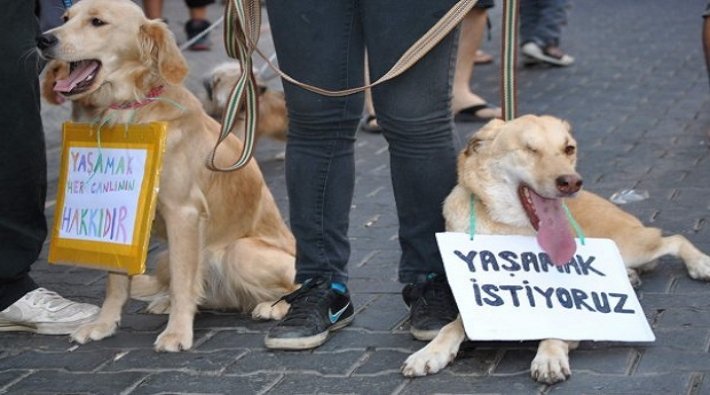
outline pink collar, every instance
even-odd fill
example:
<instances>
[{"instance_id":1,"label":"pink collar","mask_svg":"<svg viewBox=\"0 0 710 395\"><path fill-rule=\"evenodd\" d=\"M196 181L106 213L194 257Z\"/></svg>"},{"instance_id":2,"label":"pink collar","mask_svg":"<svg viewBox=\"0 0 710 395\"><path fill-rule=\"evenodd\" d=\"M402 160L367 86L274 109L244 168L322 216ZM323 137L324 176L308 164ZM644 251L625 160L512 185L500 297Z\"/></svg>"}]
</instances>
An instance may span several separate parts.
<instances>
[{"instance_id":1,"label":"pink collar","mask_svg":"<svg viewBox=\"0 0 710 395\"><path fill-rule=\"evenodd\" d=\"M123 103L117 104L113 104L109 107L112 109L119 109L123 110L128 109L134 109L139 108L154 101L165 91L164 86L160 85L161 86L154 87L149 91L143 99L130 102Z\"/></svg>"}]
</instances>

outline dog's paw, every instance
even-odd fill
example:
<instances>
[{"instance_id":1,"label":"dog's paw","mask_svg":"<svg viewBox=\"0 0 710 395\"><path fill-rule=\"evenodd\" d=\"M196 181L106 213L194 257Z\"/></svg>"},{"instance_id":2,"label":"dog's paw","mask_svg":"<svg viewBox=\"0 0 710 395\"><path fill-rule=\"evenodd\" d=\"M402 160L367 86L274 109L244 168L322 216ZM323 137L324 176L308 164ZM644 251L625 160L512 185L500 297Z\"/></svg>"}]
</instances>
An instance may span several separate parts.
<instances>
[{"instance_id":1,"label":"dog's paw","mask_svg":"<svg viewBox=\"0 0 710 395\"><path fill-rule=\"evenodd\" d=\"M627 269L627 273L628 279L633 288L636 289L640 287L642 283L642 281L638 272L636 269L628 268Z\"/></svg>"},{"instance_id":2,"label":"dog's paw","mask_svg":"<svg viewBox=\"0 0 710 395\"><path fill-rule=\"evenodd\" d=\"M406 359L401 368L401 371L404 376L411 377L425 376L439 372L455 359L455 354L443 351L438 351L429 350L426 347L411 355Z\"/></svg>"},{"instance_id":3,"label":"dog's paw","mask_svg":"<svg viewBox=\"0 0 710 395\"><path fill-rule=\"evenodd\" d=\"M92 340L100 340L113 335L118 327L118 322L104 322L96 321L91 323L85 324L76 329L71 335L72 341L82 344L85 344Z\"/></svg>"},{"instance_id":4,"label":"dog's paw","mask_svg":"<svg viewBox=\"0 0 710 395\"><path fill-rule=\"evenodd\" d=\"M146 309L147 312L153 314L170 314L170 296L166 295L156 299L152 300L149 304Z\"/></svg>"},{"instance_id":5,"label":"dog's paw","mask_svg":"<svg viewBox=\"0 0 710 395\"><path fill-rule=\"evenodd\" d=\"M690 277L694 279L699 280L710 281L710 256L704 255L699 259L692 264L688 264L688 272Z\"/></svg>"},{"instance_id":6,"label":"dog's paw","mask_svg":"<svg viewBox=\"0 0 710 395\"><path fill-rule=\"evenodd\" d=\"M154 344L154 349L159 352L177 352L190 349L193 344L193 336L192 331L178 332L180 331L170 331L167 329L159 335Z\"/></svg>"},{"instance_id":7,"label":"dog's paw","mask_svg":"<svg viewBox=\"0 0 710 395\"><path fill-rule=\"evenodd\" d=\"M258 320L280 320L285 316L289 309L290 305L286 301L281 301L275 304L273 301L266 301L258 304L252 311L252 318Z\"/></svg>"},{"instance_id":8,"label":"dog's paw","mask_svg":"<svg viewBox=\"0 0 710 395\"><path fill-rule=\"evenodd\" d=\"M571 374L569 363L568 353L560 351L556 352L548 352L544 353L538 352L531 364L531 377L535 380L542 383L552 384L566 380Z\"/></svg>"}]
</instances>

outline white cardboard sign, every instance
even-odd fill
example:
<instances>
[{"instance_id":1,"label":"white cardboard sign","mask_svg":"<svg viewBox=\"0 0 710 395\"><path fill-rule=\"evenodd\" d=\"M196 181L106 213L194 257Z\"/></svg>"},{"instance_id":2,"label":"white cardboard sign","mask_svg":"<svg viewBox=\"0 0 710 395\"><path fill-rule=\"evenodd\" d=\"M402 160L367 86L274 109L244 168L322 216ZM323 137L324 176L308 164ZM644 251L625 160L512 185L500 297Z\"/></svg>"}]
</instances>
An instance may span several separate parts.
<instances>
[{"instance_id":1,"label":"white cardboard sign","mask_svg":"<svg viewBox=\"0 0 710 395\"><path fill-rule=\"evenodd\" d=\"M66 185L61 185L66 190L62 216L56 219L60 222L58 238L73 239L131 245L134 240L134 225L136 221L136 214L144 176L147 153L146 149L79 147L69 147L69 159Z\"/></svg>"},{"instance_id":2,"label":"white cardboard sign","mask_svg":"<svg viewBox=\"0 0 710 395\"><path fill-rule=\"evenodd\" d=\"M628 280L627 273L618 249L613 241L608 239L585 239L585 246L577 240L577 250L574 257L568 264L558 267L553 265L547 254L542 251L534 237L521 236L476 235L472 241L468 234L447 232L436 235L449 283L457 302L468 338L472 340L531 340L553 338L569 340L620 341L654 341L655 337L646 319L641 306Z\"/></svg>"}]
</instances>

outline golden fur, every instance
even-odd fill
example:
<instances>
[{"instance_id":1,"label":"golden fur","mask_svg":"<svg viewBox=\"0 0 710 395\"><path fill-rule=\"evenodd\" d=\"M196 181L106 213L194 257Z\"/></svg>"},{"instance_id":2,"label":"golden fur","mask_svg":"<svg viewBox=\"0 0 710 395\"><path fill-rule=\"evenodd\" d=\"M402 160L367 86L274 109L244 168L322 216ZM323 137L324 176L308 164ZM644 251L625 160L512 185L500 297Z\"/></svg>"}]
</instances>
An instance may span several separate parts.
<instances>
[{"instance_id":1,"label":"golden fur","mask_svg":"<svg viewBox=\"0 0 710 395\"><path fill-rule=\"evenodd\" d=\"M656 259L667 254L679 257L685 264L692 279L710 280L710 259L681 235L662 237L659 229L645 227L639 220L603 198L585 191L575 193L561 192L555 181L561 176L581 180L575 169L576 161L576 145L567 123L551 116L539 116L526 115L509 122L493 120L472 136L467 146L458 158L458 184L447 198L444 207L447 231L469 232L469 198L472 193L475 199L476 232L483 234L509 234L534 235L535 231L524 211L517 194L518 185L525 184L542 196L549 198L563 198L585 234L590 237L609 238L615 241L620 250L631 279L637 279L636 270L645 269ZM408 358L401 369L405 376L421 376L438 372L453 360L466 336L460 317L443 328L429 344ZM536 355L531 364L531 376L538 381L551 384L565 379L571 374L568 354L578 343L554 339L547 339L540 342Z\"/></svg>"},{"instance_id":2,"label":"golden fur","mask_svg":"<svg viewBox=\"0 0 710 395\"><path fill-rule=\"evenodd\" d=\"M168 123L167 143L161 176L154 233L167 239L167 250L158 257L156 276L141 275L131 279L123 274L109 273L106 298L98 319L93 323L80 327L71 337L79 343L105 338L115 332L121 317L121 310L129 295L151 301L148 310L154 313L170 313L167 326L154 342L157 351L176 351L190 349L193 343L193 320L198 306L250 310L255 318L282 318L289 306L283 302L271 307L279 297L294 290L295 240L285 224L254 160L241 170L227 173L212 172L205 167L205 159L213 147L219 132L219 124L205 113L200 102L181 84L188 71L186 63L166 25L159 21L146 19L140 7L128 0L82 0L68 10L63 25L44 34L45 44L39 46L44 57L66 63L95 58L102 64L89 89L67 96L83 110L73 114L85 122L96 116L122 122L132 119L137 123L163 121ZM241 140L230 135L218 150L216 164L225 167L242 149ZM114 110L109 106L141 100L150 89L162 85L164 90L160 98L134 110Z\"/></svg>"}]
</instances>

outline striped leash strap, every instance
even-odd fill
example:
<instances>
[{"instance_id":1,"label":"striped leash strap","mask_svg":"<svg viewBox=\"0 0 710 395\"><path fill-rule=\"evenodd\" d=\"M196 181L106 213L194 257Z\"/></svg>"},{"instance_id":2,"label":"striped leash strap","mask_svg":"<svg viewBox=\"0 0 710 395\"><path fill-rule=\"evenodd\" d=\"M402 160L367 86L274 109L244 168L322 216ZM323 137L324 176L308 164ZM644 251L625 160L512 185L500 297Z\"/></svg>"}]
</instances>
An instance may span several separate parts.
<instances>
[{"instance_id":1,"label":"striped leash strap","mask_svg":"<svg viewBox=\"0 0 710 395\"><path fill-rule=\"evenodd\" d=\"M252 65L252 54L255 52L261 56L271 68L285 80L300 87L325 96L344 96L360 92L396 77L404 72L419 60L446 36L451 30L455 28L478 0L460 0L424 35L407 50L389 71L377 80L364 86L342 90L332 91L299 82L277 68L257 47L261 21L261 10L259 0L227 0L225 7L224 41L228 56L239 61L243 71L242 75L231 91L224 114L222 118L220 135L207 160L207 167L215 171L232 171L244 167L252 157L254 148L258 101L256 85ZM244 145L240 158L230 166L223 168L215 164L216 153L219 146L227 137L232 129L243 105L245 109L245 120Z\"/></svg>"},{"instance_id":2,"label":"striped leash strap","mask_svg":"<svg viewBox=\"0 0 710 395\"><path fill-rule=\"evenodd\" d=\"M501 95L503 119L508 122L517 116L517 91L515 69L517 62L517 44L518 36L517 32L518 22L518 0L503 0L502 46L501 51L502 55L501 72Z\"/></svg>"}]
</instances>

